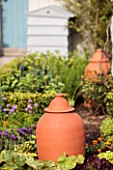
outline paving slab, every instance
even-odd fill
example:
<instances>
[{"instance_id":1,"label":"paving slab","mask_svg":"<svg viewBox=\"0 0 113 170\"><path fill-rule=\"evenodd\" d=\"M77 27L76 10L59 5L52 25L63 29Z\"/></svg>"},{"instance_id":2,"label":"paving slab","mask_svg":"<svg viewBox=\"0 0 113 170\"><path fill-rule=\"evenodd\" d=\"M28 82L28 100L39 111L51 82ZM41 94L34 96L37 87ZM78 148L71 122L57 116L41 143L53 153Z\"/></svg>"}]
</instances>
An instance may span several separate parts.
<instances>
[{"instance_id":1,"label":"paving slab","mask_svg":"<svg viewBox=\"0 0 113 170\"><path fill-rule=\"evenodd\" d=\"M3 56L1 57L0 58L0 67L1 67L5 64L11 61L16 58L18 57L10 56Z\"/></svg>"}]
</instances>

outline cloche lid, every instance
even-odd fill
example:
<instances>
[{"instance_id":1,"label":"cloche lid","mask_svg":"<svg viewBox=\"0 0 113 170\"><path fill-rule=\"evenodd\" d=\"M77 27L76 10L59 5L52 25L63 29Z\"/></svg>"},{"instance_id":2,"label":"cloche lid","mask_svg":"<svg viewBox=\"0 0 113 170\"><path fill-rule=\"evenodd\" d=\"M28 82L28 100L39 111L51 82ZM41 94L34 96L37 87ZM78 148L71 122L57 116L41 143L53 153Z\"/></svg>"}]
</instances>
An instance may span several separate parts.
<instances>
[{"instance_id":1,"label":"cloche lid","mask_svg":"<svg viewBox=\"0 0 113 170\"><path fill-rule=\"evenodd\" d=\"M46 113L47 112L54 113L70 112L76 110L74 108L70 106L68 102L63 96L63 94L59 94L61 93L55 95L57 96L52 100L47 108L45 108Z\"/></svg>"},{"instance_id":2,"label":"cloche lid","mask_svg":"<svg viewBox=\"0 0 113 170\"><path fill-rule=\"evenodd\" d=\"M102 49L97 49L96 52L95 52L90 60L90 62L100 62L98 61L107 62L108 60L108 59L105 53L104 53Z\"/></svg>"}]
</instances>

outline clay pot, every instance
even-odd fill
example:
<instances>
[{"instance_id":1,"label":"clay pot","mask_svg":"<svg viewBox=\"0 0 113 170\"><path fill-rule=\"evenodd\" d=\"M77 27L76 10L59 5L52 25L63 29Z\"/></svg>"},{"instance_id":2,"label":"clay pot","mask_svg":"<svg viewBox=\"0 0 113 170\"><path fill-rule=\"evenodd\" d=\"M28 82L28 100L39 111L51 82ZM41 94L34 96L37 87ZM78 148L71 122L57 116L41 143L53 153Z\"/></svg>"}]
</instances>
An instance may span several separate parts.
<instances>
[{"instance_id":1,"label":"clay pot","mask_svg":"<svg viewBox=\"0 0 113 170\"><path fill-rule=\"evenodd\" d=\"M95 52L90 60L90 61L86 68L84 72L84 78L86 78L90 79L95 80L96 76L99 74L103 74L105 75L110 71L111 65L108 60L107 56L105 54L102 50L103 49L97 49L96 52Z\"/></svg>"},{"instance_id":2,"label":"clay pot","mask_svg":"<svg viewBox=\"0 0 113 170\"><path fill-rule=\"evenodd\" d=\"M85 137L84 124L82 119L79 115L74 112L74 108L69 105L68 101L64 98L62 94L57 94L56 96L51 102L48 108L45 109L46 113L41 117L37 124L36 135L37 145L38 155L40 160L51 160L55 162L57 161L58 157L62 155L65 151L67 154L67 156L74 155L83 154L84 156L85 152Z\"/></svg>"}]
</instances>

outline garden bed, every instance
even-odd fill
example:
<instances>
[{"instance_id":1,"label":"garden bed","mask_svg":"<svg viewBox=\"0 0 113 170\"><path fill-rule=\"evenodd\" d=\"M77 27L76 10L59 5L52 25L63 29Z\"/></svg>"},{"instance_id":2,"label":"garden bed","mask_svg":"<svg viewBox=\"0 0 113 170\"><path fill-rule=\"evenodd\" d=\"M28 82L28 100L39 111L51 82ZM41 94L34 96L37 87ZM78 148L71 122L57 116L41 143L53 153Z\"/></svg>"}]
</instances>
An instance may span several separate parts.
<instances>
[{"instance_id":1,"label":"garden bed","mask_svg":"<svg viewBox=\"0 0 113 170\"><path fill-rule=\"evenodd\" d=\"M1 119L0 124L0 140L1 144L0 148L1 152L0 158L1 156L0 166L4 169L10 169L19 170L23 169L30 170L34 169L39 170L67 170L75 168L77 170L113 170L113 118L113 93L112 89L113 85L113 79L111 75L107 77L103 76L99 76L97 82L93 82L82 81L83 72L87 61L77 57L76 54L70 59L57 58L56 56L48 54L41 54L37 59L37 54L33 54L25 57L19 60L16 60L10 64L3 67L0 71L1 86L0 93ZM44 112L44 108L48 107L51 100L52 100L56 93L63 93L65 97L69 102L72 107L75 100L75 112L80 115L83 120L85 125L86 145L85 158L83 155L71 156L67 156L67 153L64 153L60 156L55 164L51 161L41 161L37 159L38 155L36 145L36 123L43 114ZM91 101L90 105L92 110L84 107L83 103L83 97L86 102ZM105 120L105 114L109 116L109 118ZM74 124L76 126L76 120ZM89 98L89 93L90 95L90 101ZM74 131L75 135L76 131Z\"/></svg>"}]
</instances>

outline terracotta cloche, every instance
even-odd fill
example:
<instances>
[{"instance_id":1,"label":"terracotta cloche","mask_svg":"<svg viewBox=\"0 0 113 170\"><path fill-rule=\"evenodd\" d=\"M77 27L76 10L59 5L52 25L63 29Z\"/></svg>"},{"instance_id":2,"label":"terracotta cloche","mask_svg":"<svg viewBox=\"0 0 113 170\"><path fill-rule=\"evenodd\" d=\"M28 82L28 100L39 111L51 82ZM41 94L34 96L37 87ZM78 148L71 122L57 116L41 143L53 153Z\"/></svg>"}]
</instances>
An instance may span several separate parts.
<instances>
[{"instance_id":1,"label":"terracotta cloche","mask_svg":"<svg viewBox=\"0 0 113 170\"><path fill-rule=\"evenodd\" d=\"M84 124L82 119L79 115L74 112L74 108L69 105L68 101L64 98L62 94L57 94L55 98L52 100L47 108L45 108L46 113L42 115L42 116L37 123L36 134L37 147L38 155L40 160L51 160L55 162L55 164L57 160L59 156L61 156L65 151L67 154L67 156L74 155L83 154L84 156L85 152L85 137Z\"/></svg>"},{"instance_id":2,"label":"terracotta cloche","mask_svg":"<svg viewBox=\"0 0 113 170\"><path fill-rule=\"evenodd\" d=\"M89 63L86 67L86 68L84 72L84 78L85 78L93 79L93 81L98 74L103 74L105 75L110 71L111 65L109 62L109 61L106 55L103 51L102 49L97 49L95 53L94 53L92 57L89 61Z\"/></svg>"}]
</instances>

